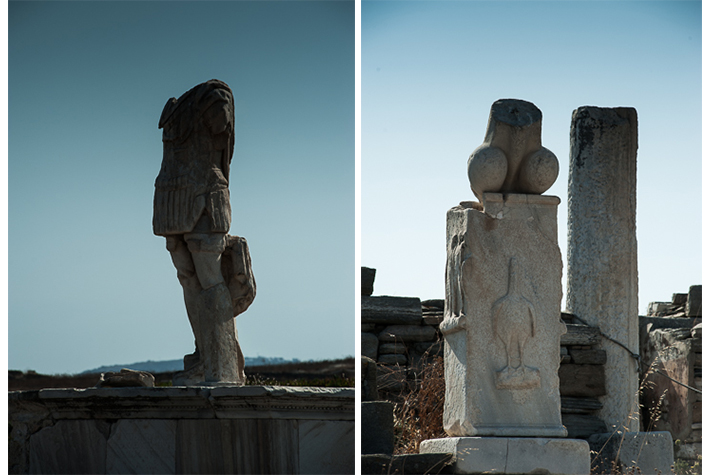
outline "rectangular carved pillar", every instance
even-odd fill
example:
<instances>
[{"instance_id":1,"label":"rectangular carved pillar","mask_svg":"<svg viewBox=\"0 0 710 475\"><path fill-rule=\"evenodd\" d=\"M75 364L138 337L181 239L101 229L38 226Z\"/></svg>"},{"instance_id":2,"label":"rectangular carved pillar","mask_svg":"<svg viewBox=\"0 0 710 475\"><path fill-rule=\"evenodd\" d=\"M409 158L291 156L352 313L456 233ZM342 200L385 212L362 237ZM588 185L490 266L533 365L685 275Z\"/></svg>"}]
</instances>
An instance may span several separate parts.
<instances>
[{"instance_id":1,"label":"rectangular carved pillar","mask_svg":"<svg viewBox=\"0 0 710 475\"><path fill-rule=\"evenodd\" d=\"M590 325L599 327L602 333L622 344L632 352L638 355L638 281L636 227L636 179L637 115L634 108L613 108L581 107L573 112L570 138L571 142L568 193L568 236L567 311L579 316ZM604 337L601 344L607 355L606 385L608 394L602 397L603 409L599 412L610 430L623 425L632 431L638 431L638 381L637 364L626 349Z\"/></svg>"},{"instance_id":2,"label":"rectangular carved pillar","mask_svg":"<svg viewBox=\"0 0 710 475\"><path fill-rule=\"evenodd\" d=\"M566 330L560 318L562 262L557 240L557 208L560 201L558 197L521 194L484 193L485 212L480 203L464 202L447 212L447 257L445 319L441 325L445 340L446 393L444 411L444 427L449 436L514 436L565 437L566 431L561 421L558 370L560 337Z\"/></svg>"}]
</instances>

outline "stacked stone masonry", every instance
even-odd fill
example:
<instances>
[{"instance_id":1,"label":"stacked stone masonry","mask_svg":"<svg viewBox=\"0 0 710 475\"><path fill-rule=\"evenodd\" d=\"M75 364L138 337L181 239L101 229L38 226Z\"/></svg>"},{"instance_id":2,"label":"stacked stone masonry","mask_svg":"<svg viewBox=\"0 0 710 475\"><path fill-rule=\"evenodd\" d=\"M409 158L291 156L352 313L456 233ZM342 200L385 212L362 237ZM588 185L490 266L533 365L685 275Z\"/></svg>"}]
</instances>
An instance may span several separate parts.
<instances>
[{"instance_id":1,"label":"stacked stone masonry","mask_svg":"<svg viewBox=\"0 0 710 475\"><path fill-rule=\"evenodd\" d=\"M643 416L644 428L670 432L675 444L675 457L693 464L700 459L702 452L702 394L697 391L702 391L702 285L690 286L688 293L673 294L670 302L651 302L648 306L648 316L640 318L640 344L643 370L653 366L642 392Z\"/></svg>"}]
</instances>

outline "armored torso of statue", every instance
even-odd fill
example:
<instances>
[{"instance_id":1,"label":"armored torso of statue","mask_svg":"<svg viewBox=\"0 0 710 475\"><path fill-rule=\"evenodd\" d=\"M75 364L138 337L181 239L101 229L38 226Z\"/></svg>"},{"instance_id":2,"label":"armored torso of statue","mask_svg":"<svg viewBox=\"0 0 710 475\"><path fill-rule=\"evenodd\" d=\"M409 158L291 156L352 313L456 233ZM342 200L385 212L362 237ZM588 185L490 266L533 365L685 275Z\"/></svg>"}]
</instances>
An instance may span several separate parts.
<instances>
[{"instance_id":1,"label":"armored torso of statue","mask_svg":"<svg viewBox=\"0 0 710 475\"><path fill-rule=\"evenodd\" d=\"M256 290L246 239L227 235L232 220L229 193L229 172L234 146L234 106L232 92L224 81L210 80L191 89L178 99L170 98L161 115L159 126L163 131L164 152L161 168L155 183L153 230L156 235L164 236L182 287L188 315L195 337L196 352L185 357L185 370L174 377L174 384L244 384L244 359L238 343L234 317L246 310L254 298Z\"/></svg>"}]
</instances>

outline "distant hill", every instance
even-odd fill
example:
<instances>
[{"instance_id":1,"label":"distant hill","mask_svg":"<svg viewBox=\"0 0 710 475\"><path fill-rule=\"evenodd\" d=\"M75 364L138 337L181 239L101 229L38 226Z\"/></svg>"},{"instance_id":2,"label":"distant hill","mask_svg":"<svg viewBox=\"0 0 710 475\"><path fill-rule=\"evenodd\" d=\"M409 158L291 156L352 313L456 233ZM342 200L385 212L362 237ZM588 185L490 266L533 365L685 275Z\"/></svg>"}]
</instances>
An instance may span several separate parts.
<instances>
[{"instance_id":1,"label":"distant hill","mask_svg":"<svg viewBox=\"0 0 710 475\"><path fill-rule=\"evenodd\" d=\"M87 370L77 374L90 374L110 372L117 372L124 368L155 373L163 373L181 371L183 368L183 359L175 360L153 361L147 361L121 365L109 365ZM280 357L266 357L258 356L256 357L245 357L245 366L248 367L285 364L294 363L300 363L298 359L287 360Z\"/></svg>"},{"instance_id":2,"label":"distant hill","mask_svg":"<svg viewBox=\"0 0 710 475\"><path fill-rule=\"evenodd\" d=\"M311 361L301 362L294 360L287 361L281 358L256 357L247 359L255 364L245 367L246 385L305 386L332 387L355 387L355 360L352 356L335 360ZM99 373L121 368L127 366L131 368L147 368L155 377L155 386L170 386L174 371L165 372L162 368L168 368L180 360L155 362L150 361L131 365L106 366L75 375L45 375L30 371L25 372L14 370L8 370L8 387L9 391L34 390L53 388L88 388L96 386L100 377ZM273 361L277 363L266 364Z\"/></svg>"}]
</instances>

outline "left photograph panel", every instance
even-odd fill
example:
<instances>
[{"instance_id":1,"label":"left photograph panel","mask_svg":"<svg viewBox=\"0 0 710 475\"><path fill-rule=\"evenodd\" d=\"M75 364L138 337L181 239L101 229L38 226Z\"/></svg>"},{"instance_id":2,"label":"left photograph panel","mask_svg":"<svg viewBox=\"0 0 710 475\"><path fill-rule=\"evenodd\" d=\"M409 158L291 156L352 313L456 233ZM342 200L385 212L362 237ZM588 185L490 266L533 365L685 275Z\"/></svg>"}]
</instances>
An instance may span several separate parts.
<instances>
[{"instance_id":1,"label":"left photograph panel","mask_svg":"<svg viewBox=\"0 0 710 475\"><path fill-rule=\"evenodd\" d=\"M10 473L353 473L355 469L355 6L353 1L293 2L8 2L8 330Z\"/></svg>"}]
</instances>

